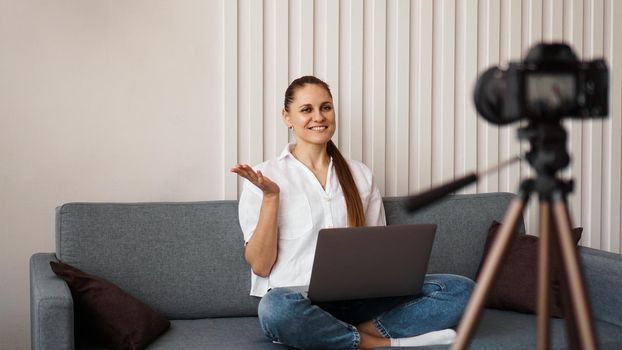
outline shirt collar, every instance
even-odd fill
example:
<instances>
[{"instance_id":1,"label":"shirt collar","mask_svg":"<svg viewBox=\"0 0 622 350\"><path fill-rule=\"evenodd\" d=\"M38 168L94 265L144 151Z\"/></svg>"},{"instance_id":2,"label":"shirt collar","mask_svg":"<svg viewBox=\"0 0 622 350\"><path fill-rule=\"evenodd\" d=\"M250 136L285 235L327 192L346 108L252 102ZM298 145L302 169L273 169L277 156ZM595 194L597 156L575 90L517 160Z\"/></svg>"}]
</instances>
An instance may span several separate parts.
<instances>
[{"instance_id":1,"label":"shirt collar","mask_svg":"<svg viewBox=\"0 0 622 350\"><path fill-rule=\"evenodd\" d=\"M293 159L295 159L295 158L291 152L294 147L295 147L296 143L294 142L286 145L280 155L278 156L277 160L280 160L284 159L289 156ZM329 157L329 169L332 167L333 159L332 157Z\"/></svg>"},{"instance_id":2,"label":"shirt collar","mask_svg":"<svg viewBox=\"0 0 622 350\"><path fill-rule=\"evenodd\" d=\"M295 145L295 143L290 143L286 145L281 153L277 159L279 160L283 159L288 156L292 157L293 158L291 151Z\"/></svg>"}]
</instances>

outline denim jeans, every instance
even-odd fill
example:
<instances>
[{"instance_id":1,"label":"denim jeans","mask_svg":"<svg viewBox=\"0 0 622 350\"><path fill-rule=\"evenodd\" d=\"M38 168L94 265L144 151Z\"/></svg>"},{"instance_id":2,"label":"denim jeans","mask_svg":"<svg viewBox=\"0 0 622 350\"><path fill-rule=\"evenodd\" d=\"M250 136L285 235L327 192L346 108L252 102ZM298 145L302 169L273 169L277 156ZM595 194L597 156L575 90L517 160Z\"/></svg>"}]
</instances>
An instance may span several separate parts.
<instances>
[{"instance_id":1,"label":"denim jeans","mask_svg":"<svg viewBox=\"0 0 622 350\"><path fill-rule=\"evenodd\" d=\"M269 291L260 302L258 312L260 322L264 333L269 339L300 349L350 349L359 347L360 335L355 325L371 320L381 334L388 338L397 338L410 337L437 330L454 327L458 324L474 286L474 282L465 277L454 275L426 275L420 296L382 298L314 304L300 293L286 288L276 288Z\"/></svg>"}]
</instances>

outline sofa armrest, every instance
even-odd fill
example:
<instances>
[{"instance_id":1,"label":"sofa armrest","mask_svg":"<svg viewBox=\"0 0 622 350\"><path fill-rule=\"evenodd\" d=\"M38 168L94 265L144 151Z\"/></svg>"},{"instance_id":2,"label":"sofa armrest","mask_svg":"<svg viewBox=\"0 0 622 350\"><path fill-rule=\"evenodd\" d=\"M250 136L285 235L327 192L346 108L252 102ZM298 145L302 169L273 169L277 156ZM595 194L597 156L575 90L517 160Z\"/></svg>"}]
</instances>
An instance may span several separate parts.
<instances>
[{"instance_id":1,"label":"sofa armrest","mask_svg":"<svg viewBox=\"0 0 622 350\"><path fill-rule=\"evenodd\" d=\"M622 255L585 247L579 248L579 255L582 262L585 281L587 292L589 296L593 318L599 320L614 324L622 327Z\"/></svg>"},{"instance_id":2,"label":"sofa armrest","mask_svg":"<svg viewBox=\"0 0 622 350\"><path fill-rule=\"evenodd\" d=\"M50 261L57 261L54 253L35 253L30 260L30 286L31 308L31 349L53 349L74 350L74 319L72 295L64 280L55 275L49 264Z\"/></svg>"}]
</instances>

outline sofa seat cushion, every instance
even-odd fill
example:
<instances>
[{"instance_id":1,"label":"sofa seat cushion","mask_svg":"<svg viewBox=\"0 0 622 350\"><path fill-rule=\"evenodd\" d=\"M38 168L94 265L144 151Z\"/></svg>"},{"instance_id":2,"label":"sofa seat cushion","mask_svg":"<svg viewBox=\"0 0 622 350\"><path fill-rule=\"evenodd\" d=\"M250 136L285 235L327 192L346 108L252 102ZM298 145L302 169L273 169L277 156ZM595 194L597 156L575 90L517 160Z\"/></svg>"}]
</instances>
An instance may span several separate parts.
<instances>
[{"instance_id":1,"label":"sofa seat cushion","mask_svg":"<svg viewBox=\"0 0 622 350\"><path fill-rule=\"evenodd\" d=\"M257 317L233 317L229 318L214 318L191 320L171 320L170 329L147 348L149 350L181 349L192 350L214 349L231 350L256 349L287 349L288 347L274 344L263 335L259 321ZM82 350L100 350L101 348L81 342L75 348Z\"/></svg>"},{"instance_id":2,"label":"sofa seat cushion","mask_svg":"<svg viewBox=\"0 0 622 350\"><path fill-rule=\"evenodd\" d=\"M225 350L260 349L288 349L288 347L271 343L263 334L258 319L254 317L238 317L234 318L225 318L190 320L172 320L169 331L156 340L148 349L152 350L169 349L221 349ZM486 309L479 326L478 330L470 348L485 350L519 350L536 348L536 316L508 311ZM622 349L622 328L605 322L596 322L596 332L600 334L599 341L602 349ZM553 349L566 349L566 344L564 322L560 319L553 319L551 323ZM80 344L76 349L100 350L87 344ZM448 349L447 345L424 348L427 349Z\"/></svg>"},{"instance_id":3,"label":"sofa seat cushion","mask_svg":"<svg viewBox=\"0 0 622 350\"><path fill-rule=\"evenodd\" d=\"M536 349L536 316L516 312L491 309L486 309L479 324L476 334L470 345L469 349L486 350L513 350ZM606 322L599 321L595 323L596 333L601 335L598 339L601 350L614 350L622 349L622 328ZM551 349L567 349L564 319L551 319ZM431 350L450 349L447 345L404 348L399 349L422 349Z\"/></svg>"},{"instance_id":4,"label":"sofa seat cushion","mask_svg":"<svg viewBox=\"0 0 622 350\"><path fill-rule=\"evenodd\" d=\"M488 350L520 350L537 348L536 329L536 316L509 311L486 309L481 320L475 337L472 341L469 349ZM606 322L596 321L595 326L601 350L608 349L622 349L622 328ZM565 325L562 319L552 319L551 326L551 349L567 349L567 345L565 333ZM449 349L449 346L429 346L427 347L417 347L416 349L436 350L441 349Z\"/></svg>"},{"instance_id":5,"label":"sofa seat cushion","mask_svg":"<svg viewBox=\"0 0 622 350\"><path fill-rule=\"evenodd\" d=\"M473 343L473 349L496 349L503 348L504 350L521 349L536 349L536 316L507 311L487 309L476 334L476 339ZM597 321L595 325L599 343L602 344L601 349L622 349L622 328L605 322ZM551 347L554 349L567 349L565 331L565 324L563 319L552 319L551 326L552 333L551 338Z\"/></svg>"}]
</instances>

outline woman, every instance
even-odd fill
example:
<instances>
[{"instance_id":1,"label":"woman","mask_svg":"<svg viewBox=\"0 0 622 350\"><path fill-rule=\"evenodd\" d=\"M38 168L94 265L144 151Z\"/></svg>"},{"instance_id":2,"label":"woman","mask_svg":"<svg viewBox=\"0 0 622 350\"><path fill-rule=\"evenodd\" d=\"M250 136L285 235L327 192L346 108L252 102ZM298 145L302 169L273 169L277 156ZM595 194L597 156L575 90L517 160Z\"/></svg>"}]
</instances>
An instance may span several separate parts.
<instances>
[{"instance_id":1,"label":"woman","mask_svg":"<svg viewBox=\"0 0 622 350\"><path fill-rule=\"evenodd\" d=\"M279 157L256 166L236 165L231 171L246 179L239 204L239 218L245 241L245 258L252 270L251 295L262 297L258 310L260 322L265 335L274 341L298 348L317 348L336 349L449 344L456 335L450 328L458 323L473 286L473 282L461 276L443 275L427 275L420 296L325 303L315 306L303 295L285 287L308 285L318 233L321 228L333 227L386 225L382 197L374 183L371 171L362 163L344 159L331 139L336 129L335 111L330 90L326 83L312 76L305 76L293 81L286 91L282 117L284 122L295 134L297 142L287 145Z\"/></svg>"}]
</instances>

